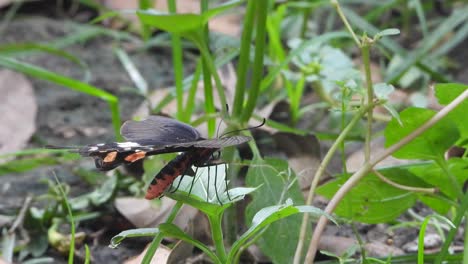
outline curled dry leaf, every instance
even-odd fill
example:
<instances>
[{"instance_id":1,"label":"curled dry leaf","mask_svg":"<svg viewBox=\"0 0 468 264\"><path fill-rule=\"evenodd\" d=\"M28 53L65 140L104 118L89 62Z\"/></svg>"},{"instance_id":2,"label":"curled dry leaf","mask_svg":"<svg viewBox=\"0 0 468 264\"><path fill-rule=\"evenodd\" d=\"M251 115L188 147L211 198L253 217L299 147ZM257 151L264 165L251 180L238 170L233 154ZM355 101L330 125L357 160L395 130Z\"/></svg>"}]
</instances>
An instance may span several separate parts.
<instances>
[{"instance_id":1,"label":"curled dry leaf","mask_svg":"<svg viewBox=\"0 0 468 264\"><path fill-rule=\"evenodd\" d=\"M0 120L2 124L0 128L0 154L3 154L20 150L24 146L35 131L35 121L37 110L37 106L32 85L24 76L18 73L7 70L0 70L0 101L0 111L1 115Z\"/></svg>"},{"instance_id":2,"label":"curled dry leaf","mask_svg":"<svg viewBox=\"0 0 468 264\"><path fill-rule=\"evenodd\" d=\"M137 228L149 227L153 227L165 221L176 202L174 200L163 197L159 206L156 208L154 203L148 200L142 198L126 197L121 197L116 199L114 205L119 212ZM187 228L191 220L195 217L197 210L191 207L183 207L179 212L174 222L178 226L183 230Z\"/></svg>"},{"instance_id":3,"label":"curled dry leaf","mask_svg":"<svg viewBox=\"0 0 468 264\"><path fill-rule=\"evenodd\" d=\"M284 132L278 132L273 135L273 138L280 151L284 152L287 156L289 165L295 172L298 176L300 188L305 189L309 187L317 169L318 169L320 162L320 145L317 139L314 135L307 135L303 136Z\"/></svg>"}]
</instances>

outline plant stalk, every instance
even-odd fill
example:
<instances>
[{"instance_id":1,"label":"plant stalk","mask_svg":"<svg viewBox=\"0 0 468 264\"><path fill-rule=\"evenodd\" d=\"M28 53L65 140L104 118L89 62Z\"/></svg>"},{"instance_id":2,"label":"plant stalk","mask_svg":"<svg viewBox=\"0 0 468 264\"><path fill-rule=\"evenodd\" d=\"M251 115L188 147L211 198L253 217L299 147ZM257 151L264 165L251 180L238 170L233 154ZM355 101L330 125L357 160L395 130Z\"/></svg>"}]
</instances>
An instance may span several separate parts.
<instances>
[{"instance_id":1,"label":"plant stalk","mask_svg":"<svg viewBox=\"0 0 468 264\"><path fill-rule=\"evenodd\" d=\"M366 175L374 166L387 157L391 155L420 135L437 123L456 107L468 99L468 89L467 89L450 103L442 109L428 121L397 143L391 146L378 156L366 163L346 181L344 185L338 190L325 209L326 213L330 214L334 211L338 204L351 189L354 185L358 183L360 179ZM320 217L313 234L311 242L309 246L307 255L304 263L308 264L313 263L317 249L320 237L324 230L328 221L327 217Z\"/></svg>"}]
</instances>

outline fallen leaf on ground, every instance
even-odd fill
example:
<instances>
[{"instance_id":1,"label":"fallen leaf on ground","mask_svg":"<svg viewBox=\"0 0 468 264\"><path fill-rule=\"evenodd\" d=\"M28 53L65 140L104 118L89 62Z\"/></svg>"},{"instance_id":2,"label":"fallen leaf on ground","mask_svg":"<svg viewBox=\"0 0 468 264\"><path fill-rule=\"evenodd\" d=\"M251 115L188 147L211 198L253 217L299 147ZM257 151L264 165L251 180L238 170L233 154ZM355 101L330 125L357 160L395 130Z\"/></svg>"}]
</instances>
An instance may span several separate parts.
<instances>
[{"instance_id":1,"label":"fallen leaf on ground","mask_svg":"<svg viewBox=\"0 0 468 264\"><path fill-rule=\"evenodd\" d=\"M298 177L300 188L305 189L309 187L320 163L320 145L317 139L314 135L308 135L302 136L290 133L283 132L274 133L273 135L274 140L280 151L284 152L287 156L289 165L295 172Z\"/></svg>"},{"instance_id":2,"label":"fallen leaf on ground","mask_svg":"<svg viewBox=\"0 0 468 264\"><path fill-rule=\"evenodd\" d=\"M357 241L354 239L346 237L334 236L322 236L320 240L318 248L322 250L330 252L337 256L342 256L350 248L358 245ZM380 242L370 242L363 245L366 251L366 255L372 257L378 257L397 256L405 254L402 250L393 246L390 246Z\"/></svg>"},{"instance_id":3,"label":"fallen leaf on ground","mask_svg":"<svg viewBox=\"0 0 468 264\"><path fill-rule=\"evenodd\" d=\"M114 204L117 210L129 221L138 228L149 227L153 227L161 223L165 222L176 201L165 197L161 198L161 203L157 208L153 202L152 202L143 198L127 197L120 197L116 199ZM191 207L184 206L179 212L173 223L178 226L183 230L185 230L191 220L195 217L197 210Z\"/></svg>"},{"instance_id":4,"label":"fallen leaf on ground","mask_svg":"<svg viewBox=\"0 0 468 264\"><path fill-rule=\"evenodd\" d=\"M35 96L32 85L23 75L9 70L0 70L0 101L0 111L1 115L0 120L1 125L0 130L0 154L3 154L17 151L24 147L36 129L35 122L37 110L37 106Z\"/></svg>"},{"instance_id":5,"label":"fallen leaf on ground","mask_svg":"<svg viewBox=\"0 0 468 264\"><path fill-rule=\"evenodd\" d=\"M360 169L364 163L364 150L360 149L350 155L346 161L347 171L354 172ZM410 162L409 160L397 159L392 156L389 156L377 164L376 168L393 166L406 164ZM375 156L379 155L385 151L384 144L384 137L380 137L371 141L371 147L372 155Z\"/></svg>"},{"instance_id":6,"label":"fallen leaf on ground","mask_svg":"<svg viewBox=\"0 0 468 264\"><path fill-rule=\"evenodd\" d=\"M160 245L156 251L153 257L150 262L152 264L163 264L167 263L171 253L171 249L163 245ZM142 261L147 251L148 247L148 245L143 252L139 255L128 260L122 263L127 264L138 264L142 263Z\"/></svg>"}]
</instances>

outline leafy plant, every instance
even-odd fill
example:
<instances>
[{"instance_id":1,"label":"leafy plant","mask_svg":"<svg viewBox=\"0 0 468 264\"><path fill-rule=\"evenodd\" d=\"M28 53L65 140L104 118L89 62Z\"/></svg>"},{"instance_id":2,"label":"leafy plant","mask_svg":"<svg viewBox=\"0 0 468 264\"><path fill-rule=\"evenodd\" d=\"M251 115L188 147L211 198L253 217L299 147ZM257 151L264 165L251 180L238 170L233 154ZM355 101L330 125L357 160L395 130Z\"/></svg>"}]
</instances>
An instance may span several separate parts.
<instances>
[{"instance_id":1,"label":"leafy plant","mask_svg":"<svg viewBox=\"0 0 468 264\"><path fill-rule=\"evenodd\" d=\"M316 217L324 215L320 209L310 206L295 206L292 200L289 199L274 206L265 207L256 211L252 218L249 229L236 240L227 252L224 244L222 226L222 218L226 210L236 202L242 200L244 196L254 191L254 188L237 188L226 190L225 185L226 175L224 165L218 165L211 169L205 168L200 172L199 176L194 179L187 176L182 179L178 178L181 184L177 181L174 182L174 186L179 186L177 191L173 193L169 193L168 196L176 200L181 204L186 204L198 209L206 215L210 224L213 242L217 251L213 252L206 245L185 233L177 226L169 222L160 225L156 228L144 229L127 230L115 236L111 242L111 247L116 247L126 238L144 236L156 236L155 240L160 241L159 237L173 237L184 241L193 245L202 251L215 263L238 263L241 252L254 240L258 239L258 235L268 229L275 222L298 213L306 213ZM156 249L152 247L145 257L144 263L149 263ZM215 173L216 181L213 181L213 175L208 172ZM270 171L264 171L265 174ZM328 214L328 218L332 219Z\"/></svg>"}]
</instances>

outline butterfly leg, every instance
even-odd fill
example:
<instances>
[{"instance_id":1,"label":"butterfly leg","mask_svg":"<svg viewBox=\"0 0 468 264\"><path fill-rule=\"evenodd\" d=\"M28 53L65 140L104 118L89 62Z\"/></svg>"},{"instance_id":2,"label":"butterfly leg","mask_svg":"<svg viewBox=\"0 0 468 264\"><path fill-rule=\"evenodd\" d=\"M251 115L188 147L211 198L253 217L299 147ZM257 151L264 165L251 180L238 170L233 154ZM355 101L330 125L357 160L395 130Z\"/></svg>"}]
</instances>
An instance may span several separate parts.
<instances>
[{"instance_id":1,"label":"butterfly leg","mask_svg":"<svg viewBox=\"0 0 468 264\"><path fill-rule=\"evenodd\" d=\"M198 169L198 167L196 167L194 175L192 181L188 194L189 195L191 194L193 187L195 183L195 179L197 175Z\"/></svg>"},{"instance_id":2,"label":"butterfly leg","mask_svg":"<svg viewBox=\"0 0 468 264\"><path fill-rule=\"evenodd\" d=\"M172 193L176 192L179 188L183 179L187 173L190 168L191 167L187 167L182 174L176 188L169 193ZM173 183L171 183L171 185L170 189L174 188L173 187Z\"/></svg>"},{"instance_id":3,"label":"butterfly leg","mask_svg":"<svg viewBox=\"0 0 468 264\"><path fill-rule=\"evenodd\" d=\"M207 191L206 200L208 203L209 199L209 195L210 179L210 166L207 167L208 171L207 184Z\"/></svg>"},{"instance_id":4,"label":"butterfly leg","mask_svg":"<svg viewBox=\"0 0 468 264\"><path fill-rule=\"evenodd\" d=\"M225 178L224 180L225 184L225 188L229 201L233 201L232 200L229 193L228 184L228 167L226 163L224 167L225 169Z\"/></svg>"}]
</instances>

